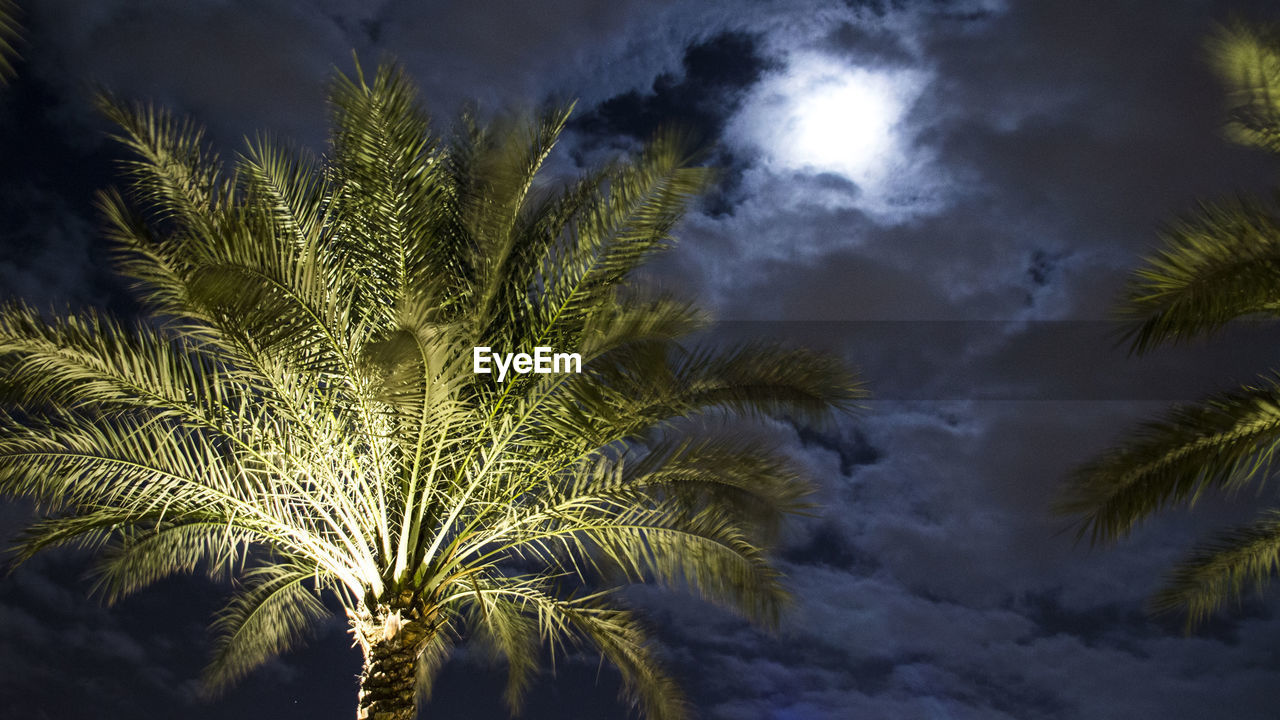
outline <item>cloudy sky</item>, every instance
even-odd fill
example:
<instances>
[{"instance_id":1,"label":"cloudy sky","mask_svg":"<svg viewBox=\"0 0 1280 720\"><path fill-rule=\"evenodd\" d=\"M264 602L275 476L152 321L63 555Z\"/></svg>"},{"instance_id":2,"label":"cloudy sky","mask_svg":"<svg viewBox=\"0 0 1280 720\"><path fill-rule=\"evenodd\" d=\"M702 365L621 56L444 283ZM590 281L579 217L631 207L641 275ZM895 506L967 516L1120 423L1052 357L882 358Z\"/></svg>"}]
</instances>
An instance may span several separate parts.
<instances>
[{"instance_id":1,"label":"cloudy sky","mask_svg":"<svg viewBox=\"0 0 1280 720\"><path fill-rule=\"evenodd\" d=\"M1138 419L1280 364L1273 332L1255 328L1203 345L1131 360L1115 347L1108 315L1126 274L1156 242L1156 229L1203 198L1267 189L1277 162L1222 140L1223 92L1205 64L1204 40L1215 24L1232 18L1280 19L1268 2L985 0L466 0L26 0L28 34L19 79L0 93L0 292L44 305L133 307L107 266L91 193L111 182L116 152L88 101L96 87L158 102L201 119L226 155L259 129L323 147L326 78L360 59L399 58L420 84L427 107L445 121L467 102L484 111L577 99L577 116L556 163L564 169L634 147L660 125L686 126L706 141L724 181L679 228L681 246L652 267L653 276L714 308L725 332L804 341L842 354L862 370L875 400L833 429L777 426L821 486L821 515L794 523L779 559L796 599L773 636L690 599L637 592L670 661L704 717L718 720L1186 718L1272 718L1280 698L1280 603L1255 598L1185 637L1177 620L1146 617L1142 607L1169 564L1217 527L1247 518L1266 497L1218 501L1156 519L1114 549L1077 547L1048 508L1065 475ZM200 700L196 685L220 588L178 579L108 610L85 598L82 557L50 555L0 580L0 707L26 718L350 718L360 659L337 620L306 649L271 664L219 701ZM623 718L614 677L586 657L540 682L525 717ZM447 668L425 717L503 718L500 676L462 654ZM7 507L0 524L12 529L24 510Z\"/></svg>"}]
</instances>

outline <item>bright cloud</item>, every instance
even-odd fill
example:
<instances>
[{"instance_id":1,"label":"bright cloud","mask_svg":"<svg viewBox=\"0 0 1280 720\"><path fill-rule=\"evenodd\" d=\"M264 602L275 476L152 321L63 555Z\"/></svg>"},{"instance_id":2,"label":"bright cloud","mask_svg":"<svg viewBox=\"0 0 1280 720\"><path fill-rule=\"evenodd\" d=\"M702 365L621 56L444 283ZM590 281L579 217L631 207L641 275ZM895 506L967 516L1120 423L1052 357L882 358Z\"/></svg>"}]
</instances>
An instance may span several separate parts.
<instances>
[{"instance_id":1,"label":"bright cloud","mask_svg":"<svg viewBox=\"0 0 1280 720\"><path fill-rule=\"evenodd\" d=\"M771 171L813 174L834 173L856 184L859 192L828 200L835 204L853 205L886 219L926 209L932 192L924 190L931 185L924 171L929 159L912 143L912 132L904 120L930 79L925 70L855 67L819 53L797 53L790 58L785 70L761 80L728 130L729 141L761 151Z\"/></svg>"}]
</instances>

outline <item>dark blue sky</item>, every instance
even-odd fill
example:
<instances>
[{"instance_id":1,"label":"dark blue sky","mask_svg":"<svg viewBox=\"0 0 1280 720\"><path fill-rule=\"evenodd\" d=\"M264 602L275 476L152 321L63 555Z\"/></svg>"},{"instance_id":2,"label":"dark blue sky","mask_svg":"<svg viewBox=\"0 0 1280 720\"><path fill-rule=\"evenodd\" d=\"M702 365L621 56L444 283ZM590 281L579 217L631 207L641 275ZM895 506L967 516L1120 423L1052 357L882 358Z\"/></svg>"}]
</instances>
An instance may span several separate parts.
<instances>
[{"instance_id":1,"label":"dark blue sky","mask_svg":"<svg viewBox=\"0 0 1280 720\"><path fill-rule=\"evenodd\" d=\"M56 305L106 304L128 314L132 306L109 270L91 193L111 182L114 150L88 101L95 86L158 102L202 119L225 157L261 128L319 148L324 132L324 84L332 68L394 55L419 79L427 105L444 120L468 100L486 109L578 98L577 115L556 166L563 170L633 146L659 125L680 124L706 140L725 180L680 228L681 245L651 272L715 309L729 333L800 339L839 352L864 371L875 401L835 429L776 426L821 486L821 515L793 523L780 558L796 600L774 636L690 599L636 591L671 663L704 717L717 720L1192 718L1273 718L1280 698L1280 604L1254 598L1187 638L1176 620L1147 618L1141 608L1170 563L1217 527L1247 518L1267 496L1209 502L1150 522L1115 549L1078 548L1048 507L1065 475L1139 418L1280 365L1267 327L1134 361L1113 346L1107 317L1126 274L1156 242L1156 228L1201 199L1268 188L1276 159L1226 144L1220 130L1226 101L1205 60L1204 41L1216 21L1280 17L1269 3L777 0L366 2L355 0L30 0L21 77L0 95L0 294ZM359 659L338 619L306 649L271 664L221 700L199 700L196 683L220 589L198 580L175 580L108 610L85 598L82 558L54 554L0 580L0 706L16 718L351 718ZM538 684L527 718L622 718L613 677L584 655ZM462 652L445 672L423 717L505 718L499 676ZM13 529L25 510L6 507L0 525Z\"/></svg>"}]
</instances>

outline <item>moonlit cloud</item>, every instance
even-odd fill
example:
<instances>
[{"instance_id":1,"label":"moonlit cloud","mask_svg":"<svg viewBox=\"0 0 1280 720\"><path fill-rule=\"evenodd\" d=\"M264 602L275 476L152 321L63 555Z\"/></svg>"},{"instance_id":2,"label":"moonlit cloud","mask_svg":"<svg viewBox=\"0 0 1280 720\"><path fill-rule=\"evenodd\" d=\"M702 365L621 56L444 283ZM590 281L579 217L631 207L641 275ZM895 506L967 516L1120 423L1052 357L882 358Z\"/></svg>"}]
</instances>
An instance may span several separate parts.
<instances>
[{"instance_id":1,"label":"moonlit cloud","mask_svg":"<svg viewBox=\"0 0 1280 720\"><path fill-rule=\"evenodd\" d=\"M914 145L913 131L905 117L928 83L929 72L918 69L860 67L823 54L808 52L790 56L785 69L767 76L751 93L729 130L730 141L752 147L764 155L768 169L776 173L797 172L814 175L833 173L849 180L856 187L828 197L830 203L857 207L882 217L897 217L922 210L918 201L903 202L907 193L918 197L921 185L933 184L926 178L927 150Z\"/></svg>"}]
</instances>

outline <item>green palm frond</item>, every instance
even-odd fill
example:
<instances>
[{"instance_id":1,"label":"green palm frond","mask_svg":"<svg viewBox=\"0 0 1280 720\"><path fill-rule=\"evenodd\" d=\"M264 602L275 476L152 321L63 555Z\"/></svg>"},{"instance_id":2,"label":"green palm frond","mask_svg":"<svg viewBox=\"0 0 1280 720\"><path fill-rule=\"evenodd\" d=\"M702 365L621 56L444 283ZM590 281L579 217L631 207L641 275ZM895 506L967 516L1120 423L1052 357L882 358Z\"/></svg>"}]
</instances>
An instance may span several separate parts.
<instances>
[{"instance_id":1,"label":"green palm frond","mask_svg":"<svg viewBox=\"0 0 1280 720\"><path fill-rule=\"evenodd\" d=\"M583 607L575 607L565 610L564 614L569 623L592 644L600 648L603 654L621 673L623 682L622 695L633 707L639 707L650 720L679 720L689 716L688 704L684 693L654 655L647 637L638 620L632 612L620 608L590 604Z\"/></svg>"},{"instance_id":2,"label":"green palm frond","mask_svg":"<svg viewBox=\"0 0 1280 720\"><path fill-rule=\"evenodd\" d=\"M1238 22L1219 29L1210 41L1209 47L1215 68L1228 85L1230 109L1227 130L1229 136L1238 143L1280 152L1280 32L1273 26L1252 25Z\"/></svg>"},{"instance_id":3,"label":"green palm frond","mask_svg":"<svg viewBox=\"0 0 1280 720\"><path fill-rule=\"evenodd\" d=\"M1076 520L1079 534L1095 543L1114 541L1127 535L1142 521L1171 506L1191 506L1207 492L1235 493L1250 486L1259 491L1273 477L1280 438L1280 377L1274 376L1194 404L1175 408L1162 419L1141 424L1103 454L1074 472L1057 501L1056 510ZM1147 258L1131 276L1119 314L1128 322L1128 338L1135 353L1211 333L1237 318L1280 315L1280 219L1273 206L1248 196L1229 201L1206 204L1162 232L1163 248ZM1158 612L1186 612L1189 629L1244 591L1247 584L1260 589L1277 569L1277 552L1280 547L1280 515L1272 509L1252 526L1224 533L1177 566L1151 606ZM1275 28L1236 24L1220 29L1209 43L1213 61L1231 92L1228 134L1241 143L1280 152L1280 35Z\"/></svg>"},{"instance_id":4,"label":"green palm frond","mask_svg":"<svg viewBox=\"0 0 1280 720\"><path fill-rule=\"evenodd\" d=\"M808 351L752 343L723 350L687 349L673 343L647 342L614 349L581 375L564 380L557 393L550 394L539 409L539 418L547 431L559 436L565 445L589 448L637 437L667 421L725 411L751 417L795 417L819 423L833 407L847 409L855 406L865 393L836 360Z\"/></svg>"},{"instance_id":5,"label":"green palm frond","mask_svg":"<svg viewBox=\"0 0 1280 720\"><path fill-rule=\"evenodd\" d=\"M113 137L136 155L136 159L121 163L121 171L129 179L134 198L145 199L147 212L154 220L180 222L189 233L174 234L168 239L193 251L200 252L203 248L204 234L213 232L224 218L222 212L232 204L231 184L220 169L218 157L207 147L204 129L190 119L174 117L170 112L140 103L129 104L105 93L98 98L99 110L122 130Z\"/></svg>"},{"instance_id":6,"label":"green palm frond","mask_svg":"<svg viewBox=\"0 0 1280 720\"><path fill-rule=\"evenodd\" d=\"M1203 545L1174 568L1165 585L1153 599L1151 605L1155 612L1185 614L1188 631L1227 603L1241 598L1249 586L1259 591L1267 585L1280 566L1280 511L1268 510L1253 524L1223 533L1212 541Z\"/></svg>"},{"instance_id":7,"label":"green palm frond","mask_svg":"<svg viewBox=\"0 0 1280 720\"><path fill-rule=\"evenodd\" d=\"M1274 206L1248 196L1228 201L1201 204L1200 209L1164 230L1161 250L1145 258L1127 286L1120 313L1130 326L1127 336L1134 352L1145 352L1162 343L1183 341L1217 329L1234 318L1258 314L1275 317L1280 306L1280 224ZM1280 33L1273 27L1256 27L1238 23L1219 29L1209 43L1215 68L1229 87L1232 108L1227 126L1230 137L1240 143L1280 151Z\"/></svg>"},{"instance_id":8,"label":"green palm frond","mask_svg":"<svg viewBox=\"0 0 1280 720\"><path fill-rule=\"evenodd\" d=\"M17 4L11 0L0 0L0 85L6 84L14 75L13 63L17 56L17 47L22 35L22 27L18 21L20 10Z\"/></svg>"},{"instance_id":9,"label":"green palm frond","mask_svg":"<svg viewBox=\"0 0 1280 720\"><path fill-rule=\"evenodd\" d=\"M329 612L309 585L314 579L314 574L305 567L291 564L277 563L258 567L241 574L243 582L231 600L216 616L212 628L216 637L213 659L205 671L204 680L206 689L212 693L221 691L263 663L294 647L306 637L318 621L329 616Z\"/></svg>"},{"instance_id":10,"label":"green palm frond","mask_svg":"<svg viewBox=\"0 0 1280 720\"><path fill-rule=\"evenodd\" d=\"M33 498L43 513L20 540L18 562L45 548L71 544L98 551L97 590L116 601L176 572L202 572L237 585L232 601L215 620L216 651L205 680L218 689L299 642L328 613L322 595L342 606L365 656L360 712L406 714L429 690L456 642L478 641L508 667L507 701L514 712L537 675L541 648L593 647L621 670L627 699L651 718L684 718L686 706L619 590L640 581L692 593L764 624L775 624L787 594L769 556L785 516L805 510L808 486L784 451L742 430L756 419L787 418L819 423L852 408L865 391L841 363L820 354L761 343L731 347L684 344L709 321L698 307L636 281L634 269L672 244L672 230L710 177L675 134L661 135L642 154L554 183L543 170L569 116L566 107L482 124L466 117L453 137L436 137L404 72L386 65L371 77L338 78L331 89L333 131L329 150L321 159L261 136L226 170L195 124L148 106L101 99L132 158L123 167L129 187L98 196L119 269L130 278L150 316L130 326L96 312L48 314L15 303L0 309L0 491ZM541 346L581 353L581 374L495 376L472 372L472 348L483 345L512 354Z\"/></svg>"},{"instance_id":11,"label":"green palm frond","mask_svg":"<svg viewBox=\"0 0 1280 720\"><path fill-rule=\"evenodd\" d=\"M134 518L117 518L133 525L133 529L118 534L113 546L103 552L93 571L97 593L108 603L114 603L166 577L180 573L193 573L202 569L211 579L222 580L238 575L245 566L249 547L264 540L261 536L228 523L219 515L209 514L201 518L189 512L181 521L163 521L158 518L154 526L144 530Z\"/></svg>"},{"instance_id":12,"label":"green palm frond","mask_svg":"<svg viewBox=\"0 0 1280 720\"><path fill-rule=\"evenodd\" d=\"M451 656L455 646L455 638L451 627L446 623L438 632L434 634L423 649L417 661L415 680L418 704L425 704L431 698L438 673Z\"/></svg>"},{"instance_id":13,"label":"green palm frond","mask_svg":"<svg viewBox=\"0 0 1280 720\"><path fill-rule=\"evenodd\" d=\"M410 290L422 291L440 283L434 297L460 303L470 300L456 275L465 272L449 234L437 232L447 203L447 187L438 181L442 168L426 115L418 108L416 90L401 69L381 68L370 85L361 74L354 78L339 76L332 85L330 100L334 131L329 167L334 237L339 242L332 249L340 252L361 302L374 311L391 312ZM438 239L443 242L423 242L427 238Z\"/></svg>"},{"instance_id":14,"label":"green palm frond","mask_svg":"<svg viewBox=\"0 0 1280 720\"><path fill-rule=\"evenodd\" d=\"M1255 199L1241 198L1231 202L1202 205L1198 213L1168 228L1163 235L1163 249L1143 260L1143 266L1133 273L1123 300L1121 316L1129 325L1128 337L1135 352L1145 352L1162 343L1180 342L1218 329L1233 319L1254 314L1280 315L1280 222L1272 210Z\"/></svg>"},{"instance_id":15,"label":"green palm frond","mask_svg":"<svg viewBox=\"0 0 1280 720\"><path fill-rule=\"evenodd\" d=\"M1207 489L1237 490L1251 483L1260 485L1269 478L1280 439L1280 382L1269 379L1255 386L1221 394L1203 403L1174 409L1166 418L1143 425L1095 461L1078 469L1058 503L1059 512L1080 518L1079 535L1090 537L1094 542L1115 540L1128 534L1138 522L1172 505L1193 504Z\"/></svg>"},{"instance_id":16,"label":"green palm frond","mask_svg":"<svg viewBox=\"0 0 1280 720\"><path fill-rule=\"evenodd\" d=\"M535 677L543 635L551 631L539 607L527 597L533 595L540 584L536 580L519 589L513 588L512 578L474 577L470 580L472 593L463 600L467 625L470 629L473 640L488 650L492 659L505 662L507 669L507 683L503 697L513 715L518 712ZM550 603L552 598L543 591L539 597Z\"/></svg>"},{"instance_id":17,"label":"green palm frond","mask_svg":"<svg viewBox=\"0 0 1280 720\"><path fill-rule=\"evenodd\" d=\"M677 719L687 717L688 709L684 694L653 654L647 632L633 613L608 594L597 594L566 598L558 597L549 578L521 576L495 587L479 584L465 598L472 624L483 628L490 647L509 659L509 680L506 699L513 708L518 707L539 643L548 647L554 657L574 647L594 647L619 670L622 676L622 699L649 718Z\"/></svg>"}]
</instances>

